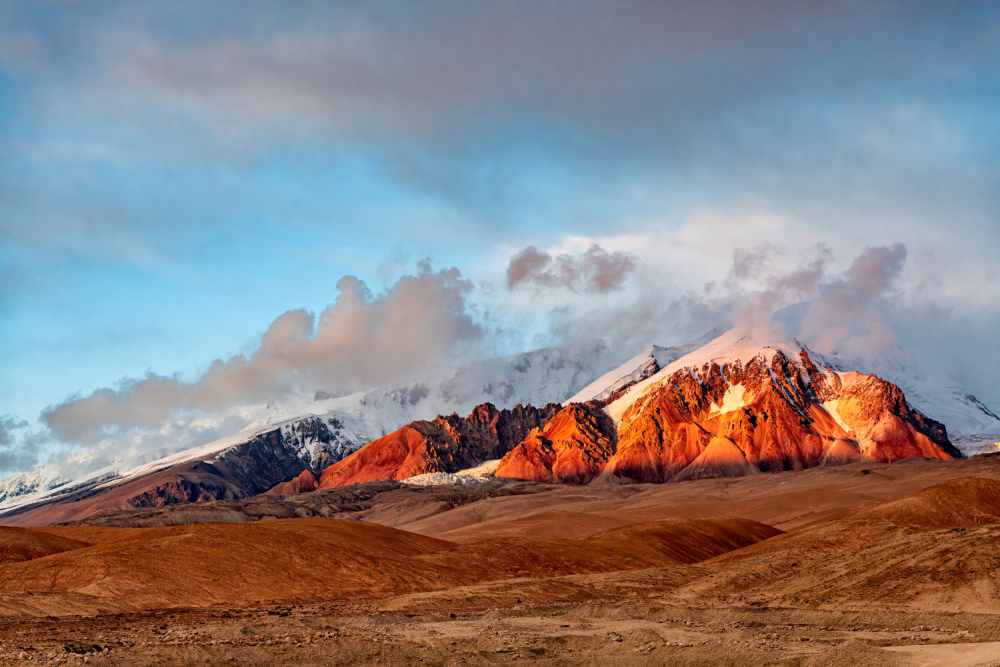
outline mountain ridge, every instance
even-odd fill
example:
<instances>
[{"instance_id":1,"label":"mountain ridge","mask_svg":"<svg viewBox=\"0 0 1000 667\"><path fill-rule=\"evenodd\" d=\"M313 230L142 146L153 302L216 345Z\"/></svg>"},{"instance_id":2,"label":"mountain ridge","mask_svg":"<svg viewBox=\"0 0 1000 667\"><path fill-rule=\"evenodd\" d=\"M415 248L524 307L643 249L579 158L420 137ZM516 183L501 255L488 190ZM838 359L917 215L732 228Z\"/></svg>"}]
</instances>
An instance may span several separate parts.
<instances>
[{"instance_id":1,"label":"mountain ridge","mask_svg":"<svg viewBox=\"0 0 1000 667\"><path fill-rule=\"evenodd\" d=\"M197 460L215 460L227 451L264 434L278 431L283 448L295 452L303 467L317 473L371 441L384 436L414 420L432 420L440 414L470 414L476 406L488 401L502 409L521 404L542 404L566 400L611 368L611 352L602 341L584 341L475 362L455 369L369 391L338 397L311 396L293 400L290 408L270 404L253 408L263 417L237 433L194 447L159 446L146 450L130 445L123 454L115 454L109 441L0 480L0 512L97 488L107 483L117 483L148 475L165 468Z\"/></svg>"},{"instance_id":2,"label":"mountain ridge","mask_svg":"<svg viewBox=\"0 0 1000 667\"><path fill-rule=\"evenodd\" d=\"M110 469L10 503L0 522L29 520L31 516L62 521L80 519L79 513L113 508L112 498L123 508L248 497L260 493L293 493L385 478L406 479L419 475L432 484L462 478L462 472L487 460L498 460L494 476L543 482L580 483L660 482L842 464L860 460L889 461L914 455L947 458L963 455L950 441L946 427L912 406L901 387L875 376L848 369L844 360L814 353L797 341L764 340L745 330L734 329L717 336L716 330L689 344L670 348L653 346L618 367L598 373L610 353L602 343L546 349L479 363L477 372L459 368L440 383L418 381L364 394L355 409L375 411L362 429L358 415L334 411L287 420L164 457L127 470ZM465 396L495 395L509 378L518 378L520 395L539 396L550 390L562 392L563 405L500 407L481 402L466 413L398 423L410 405L426 410L430 398L448 405L460 384L468 390L484 368L493 368L493 379ZM483 445L482 426L513 409L522 411L515 434ZM396 458L388 465L358 464L362 452L381 439ZM379 430L370 441L356 432L377 423ZM49 505L73 506L80 512L68 514ZM971 410L965 402L952 410L962 415ZM470 438L469 425L478 422L479 435ZM118 497L124 487L137 492L129 498ZM571 353L584 354L583 359L568 359Z\"/></svg>"}]
</instances>

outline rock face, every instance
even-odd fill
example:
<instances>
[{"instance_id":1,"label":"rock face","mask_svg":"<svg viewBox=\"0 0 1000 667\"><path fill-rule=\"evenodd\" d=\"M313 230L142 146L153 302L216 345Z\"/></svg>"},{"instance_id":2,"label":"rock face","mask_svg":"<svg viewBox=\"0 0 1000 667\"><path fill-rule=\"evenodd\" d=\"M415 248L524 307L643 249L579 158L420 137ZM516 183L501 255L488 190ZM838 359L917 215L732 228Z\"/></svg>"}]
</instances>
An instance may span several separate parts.
<instances>
[{"instance_id":1,"label":"rock face","mask_svg":"<svg viewBox=\"0 0 1000 667\"><path fill-rule=\"evenodd\" d=\"M874 376L851 373L845 375L837 409L841 417L856 433L861 453L868 460L888 462L911 456L943 458L942 452L946 453L948 458L961 457L960 453L949 442L945 426L909 408L901 389Z\"/></svg>"},{"instance_id":2,"label":"rock face","mask_svg":"<svg viewBox=\"0 0 1000 667\"><path fill-rule=\"evenodd\" d=\"M719 365L713 361L698 368L682 368L652 386L625 409L619 425L617 449L600 476L618 481L659 482L714 476L730 476L778 470L796 470L823 465L838 465L860 460L889 462L915 455L944 459L962 456L949 442L944 426L909 408L899 388L874 376L855 373L842 374L815 366L805 349L794 360L779 350L767 349L743 363L738 359Z\"/></svg>"},{"instance_id":3,"label":"rock face","mask_svg":"<svg viewBox=\"0 0 1000 667\"><path fill-rule=\"evenodd\" d=\"M947 459L962 456L949 442L945 426L910 408L900 388L873 375L838 372L814 362L804 347L794 355L768 346L744 357L715 360L639 379L599 400L537 410L519 406L513 411L498 411L488 404L479 407L467 418L441 417L431 422L415 422L374 442L323 472L320 488L384 479L401 479L432 472L456 472L488 459L502 458L495 473L497 477L584 485L593 481L620 483L654 483L752 475L766 472L845 464L861 460L890 462L913 456Z\"/></svg>"},{"instance_id":4,"label":"rock face","mask_svg":"<svg viewBox=\"0 0 1000 667\"><path fill-rule=\"evenodd\" d=\"M422 474L435 472L452 473L475 466L485 460L501 458L522 441L533 429L543 427L560 409L555 403L542 408L519 405L510 410L497 410L490 402L475 408L469 416L464 418L454 414L448 417L440 416L432 421L416 421L370 443L350 456L323 471L319 487L323 489L382 479L404 479Z\"/></svg>"},{"instance_id":5,"label":"rock face","mask_svg":"<svg viewBox=\"0 0 1000 667\"><path fill-rule=\"evenodd\" d=\"M543 429L535 429L516 447L503 458L495 474L499 477L516 478L544 482L554 481L568 483L585 484L591 481L601 470L608 459L614 454L617 442L617 433L612 419L595 404L571 404L558 412Z\"/></svg>"}]
</instances>

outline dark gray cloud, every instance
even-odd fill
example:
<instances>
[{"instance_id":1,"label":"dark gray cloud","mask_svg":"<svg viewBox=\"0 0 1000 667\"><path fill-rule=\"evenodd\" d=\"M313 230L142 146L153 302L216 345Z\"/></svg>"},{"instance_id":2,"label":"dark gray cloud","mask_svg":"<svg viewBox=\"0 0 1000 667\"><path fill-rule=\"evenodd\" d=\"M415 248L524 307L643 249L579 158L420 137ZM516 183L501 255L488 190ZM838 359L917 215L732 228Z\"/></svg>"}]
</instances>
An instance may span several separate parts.
<instances>
[{"instance_id":1,"label":"dark gray cloud","mask_svg":"<svg viewBox=\"0 0 1000 667\"><path fill-rule=\"evenodd\" d=\"M722 168L722 158L760 161L763 157L801 164L805 145L829 149L878 120L895 105L915 99L907 87L920 87L922 98L951 91L957 73L974 64L985 69L997 62L996 31L988 3L969 2L958 8L925 1L825 2L631 2L578 6L560 2L485 4L423 3L419 12L401 3L362 6L344 2L299 7L222 2L209 11L199 3L146 3L143 8L77 9L61 19L9 9L8 51L44 51L53 68L52 89L37 99L49 117L84 114L135 124L171 119L193 128L206 121L210 130L202 139L224 142L258 131L314 139L316 130L348 143L450 146L459 152L511 143L551 143L554 138L568 150L581 149L599 160L625 161L624 150L686 162L695 155ZM828 122L831 96L851 105L838 125ZM67 79L58 65L71 58L82 62Z\"/></svg>"},{"instance_id":2,"label":"dark gray cloud","mask_svg":"<svg viewBox=\"0 0 1000 667\"><path fill-rule=\"evenodd\" d=\"M530 245L510 259L506 273L507 287L513 289L522 285L531 285L537 288L561 287L580 292L603 293L621 289L638 265L638 257L632 253L618 251L610 253L595 244L577 258L566 254L553 256Z\"/></svg>"},{"instance_id":3,"label":"dark gray cloud","mask_svg":"<svg viewBox=\"0 0 1000 667\"><path fill-rule=\"evenodd\" d=\"M18 419L12 415L2 415L0 418L0 448L4 448L8 447L14 443L13 431L19 429L25 428L29 426L28 422Z\"/></svg>"},{"instance_id":4,"label":"dark gray cloud","mask_svg":"<svg viewBox=\"0 0 1000 667\"><path fill-rule=\"evenodd\" d=\"M197 413L270 400L296 390L317 388L342 393L360 390L425 371L483 338L483 331L467 310L466 298L473 286L455 268L433 272L425 261L417 275L403 277L386 293L374 296L363 281L349 275L337 282L337 301L317 316L304 310L289 311L272 322L253 353L215 361L196 383L184 383L178 375L167 377L150 374L143 378L123 381L117 389L103 388L44 411L43 420L62 441L91 444L102 438L134 429L160 425L182 413Z\"/></svg>"}]
</instances>

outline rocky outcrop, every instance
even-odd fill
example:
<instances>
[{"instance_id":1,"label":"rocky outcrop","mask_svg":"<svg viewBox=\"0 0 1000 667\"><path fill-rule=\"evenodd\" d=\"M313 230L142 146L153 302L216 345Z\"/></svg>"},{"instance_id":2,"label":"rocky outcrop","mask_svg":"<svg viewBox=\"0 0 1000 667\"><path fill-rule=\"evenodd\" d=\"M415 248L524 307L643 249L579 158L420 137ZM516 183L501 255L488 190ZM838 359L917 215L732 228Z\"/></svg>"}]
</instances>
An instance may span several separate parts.
<instances>
[{"instance_id":1,"label":"rocky outcrop","mask_svg":"<svg viewBox=\"0 0 1000 667\"><path fill-rule=\"evenodd\" d=\"M432 421L416 421L370 443L350 456L323 471L319 487L323 489L382 479L400 480L422 474L435 472L452 473L475 466L485 460L500 458L516 446L535 428L543 427L559 409L559 405L551 404L543 408L519 405L510 410L498 410L490 403L479 405L468 417L440 416Z\"/></svg>"},{"instance_id":2,"label":"rocky outcrop","mask_svg":"<svg viewBox=\"0 0 1000 667\"><path fill-rule=\"evenodd\" d=\"M572 404L559 411L543 429L534 429L522 442L503 458L495 474L499 477L516 478L544 482L557 482L585 484L591 481L601 470L608 459L614 454L617 442L617 434L613 421L599 406L592 404Z\"/></svg>"},{"instance_id":3,"label":"rocky outcrop","mask_svg":"<svg viewBox=\"0 0 1000 667\"><path fill-rule=\"evenodd\" d=\"M287 495L293 495L315 491L318 486L318 478L310 470L305 470L296 477L286 482L279 483L269 490L265 492L265 495L274 495L278 496Z\"/></svg>"},{"instance_id":4,"label":"rocky outcrop","mask_svg":"<svg viewBox=\"0 0 1000 667\"><path fill-rule=\"evenodd\" d=\"M748 461L741 449L729 438L715 437L693 462L681 471L674 477L674 481L682 481L723 477L739 477L760 474L759 468Z\"/></svg>"},{"instance_id":5,"label":"rocky outcrop","mask_svg":"<svg viewBox=\"0 0 1000 667\"><path fill-rule=\"evenodd\" d=\"M945 426L911 409L908 405L902 392L898 387L874 376L848 372L845 376L837 407L838 413L856 434L860 450L866 459L887 462L913 456L944 458L940 453L945 452L950 458L962 457L960 453L948 440Z\"/></svg>"}]
</instances>

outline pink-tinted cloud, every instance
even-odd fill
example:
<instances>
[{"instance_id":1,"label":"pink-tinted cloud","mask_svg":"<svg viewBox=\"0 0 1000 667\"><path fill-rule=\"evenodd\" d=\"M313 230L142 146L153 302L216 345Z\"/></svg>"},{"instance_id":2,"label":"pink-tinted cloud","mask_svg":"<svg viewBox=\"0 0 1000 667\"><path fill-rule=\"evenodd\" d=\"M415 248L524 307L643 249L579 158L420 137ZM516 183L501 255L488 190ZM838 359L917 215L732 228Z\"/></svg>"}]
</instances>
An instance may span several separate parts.
<instances>
[{"instance_id":1,"label":"pink-tinted cloud","mask_svg":"<svg viewBox=\"0 0 1000 667\"><path fill-rule=\"evenodd\" d=\"M507 268L507 283L509 290L525 284L537 287L560 287L580 292L602 293L621 289L639 264L638 257L631 253L618 251L610 253L595 244L579 257L562 254L554 257L531 246L512 257Z\"/></svg>"},{"instance_id":2,"label":"pink-tinted cloud","mask_svg":"<svg viewBox=\"0 0 1000 667\"><path fill-rule=\"evenodd\" d=\"M292 310L278 317L263 335L254 353L216 360L198 381L186 384L176 375L169 377L150 374L143 378L125 381L118 389L103 388L45 411L43 421L62 439L69 442L92 443L106 436L136 428L155 426L182 413L262 402L304 388L346 393L385 383L426 370L463 345L477 342L484 334L466 310L466 298L472 287L455 268L433 272L425 262L416 276L403 277L387 293L374 297L363 281L348 275L338 282L339 297L318 316L304 310Z\"/></svg>"},{"instance_id":3,"label":"pink-tinted cloud","mask_svg":"<svg viewBox=\"0 0 1000 667\"><path fill-rule=\"evenodd\" d=\"M907 251L903 244L898 243L891 246L869 247L853 260L848 270L839 278L820 286L817 295L803 321L802 336L821 352L838 352L853 356L867 356L896 345L896 337L886 318L886 300L905 263Z\"/></svg>"}]
</instances>

